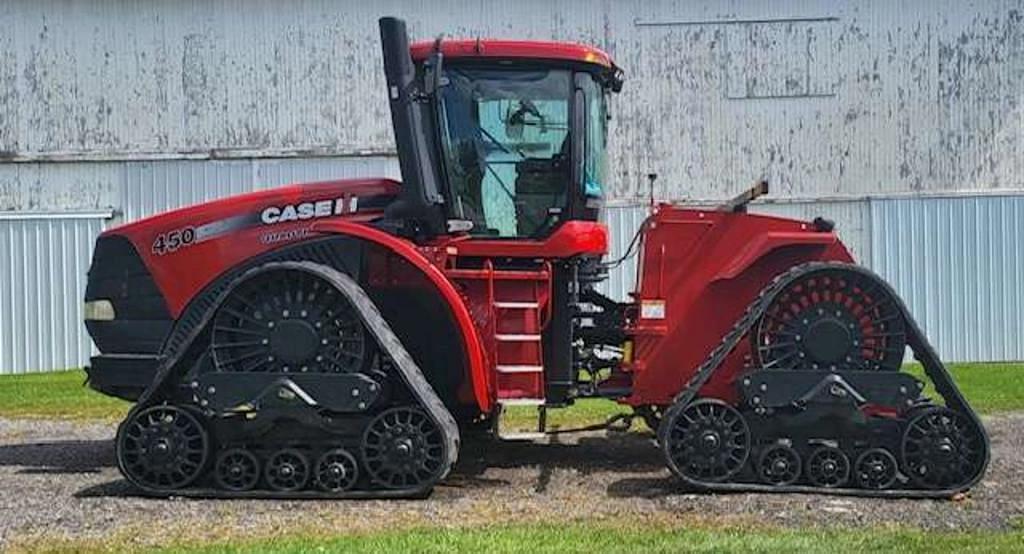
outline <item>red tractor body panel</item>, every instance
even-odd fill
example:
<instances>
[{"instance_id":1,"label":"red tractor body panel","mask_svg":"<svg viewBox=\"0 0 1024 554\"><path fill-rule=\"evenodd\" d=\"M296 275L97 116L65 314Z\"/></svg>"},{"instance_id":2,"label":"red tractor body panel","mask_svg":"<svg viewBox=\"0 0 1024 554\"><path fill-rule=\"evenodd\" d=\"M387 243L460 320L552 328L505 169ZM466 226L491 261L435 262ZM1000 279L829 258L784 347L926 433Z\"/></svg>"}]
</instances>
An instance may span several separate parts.
<instances>
[{"instance_id":1,"label":"red tractor body panel","mask_svg":"<svg viewBox=\"0 0 1024 554\"><path fill-rule=\"evenodd\" d=\"M547 264L534 271L496 271L492 259L559 260L580 256L603 256L608 250L608 230L601 222L567 221L544 239L522 241L448 236L421 246L366 224L382 215L384 206L398 194L398 182L374 179L329 182L285 187L238 196L170 212L107 231L131 240L164 297L171 316L177 319L196 296L223 274L246 261L280 247L331 234L345 235L377 245L385 255L371 265L370 279L379 287L406 286L430 289L444 299L461 334L468 380L461 401L475 404L482 413L490 413L497 399L544 396L543 374L503 374L499 368L540 366L542 354L537 343L518 341L502 343L497 335L540 335L551 319L553 275ZM771 217L660 205L646 226L630 327L626 330L634 348L624 367L632 375L631 394L621 400L634 406L669 404L709 352L755 296L772 278L798 263L819 260L852 261L849 254L833 232L818 232L808 223ZM729 357L727 369L706 385L704 394L730 400L736 395L733 380L742 369L749 349L742 346ZM535 313L493 308L503 302L537 304ZM485 260L467 270L462 260ZM391 258L403 260L401 268L390 262Z\"/></svg>"},{"instance_id":2,"label":"red tractor body panel","mask_svg":"<svg viewBox=\"0 0 1024 554\"><path fill-rule=\"evenodd\" d=\"M492 59L496 58L538 60L556 60L594 64L611 69L614 65L609 55L596 47L573 43L545 41L531 41L488 39L464 39L462 40L446 40L441 43L441 52L446 58L467 59ZM410 50L413 60L418 62L427 59L435 47L435 43L426 41L412 44Z\"/></svg>"},{"instance_id":3,"label":"red tractor body panel","mask_svg":"<svg viewBox=\"0 0 1024 554\"><path fill-rule=\"evenodd\" d=\"M363 222L378 218L383 214L383 207L397 196L399 183L384 178L335 181L283 187L241 195L168 212L109 230L103 234L124 236L132 242L162 293L172 316L177 318L196 294L227 270L249 259L284 245L311 238L313 222L329 217L338 217L348 221Z\"/></svg>"},{"instance_id":4,"label":"red tractor body panel","mask_svg":"<svg viewBox=\"0 0 1024 554\"><path fill-rule=\"evenodd\" d=\"M603 256L608 251L608 231L605 225L596 222L568 220L546 238L535 240L509 240L477 239L467 240L468 236L446 241L445 245L454 247L457 254L461 256L562 259L583 255Z\"/></svg>"},{"instance_id":5,"label":"red tractor body panel","mask_svg":"<svg viewBox=\"0 0 1024 554\"><path fill-rule=\"evenodd\" d=\"M636 305L629 331L634 342L632 359L626 363L633 373L633 393L624 401L632 405L669 405L711 351L739 319L748 305L771 280L795 265L811 261L853 261L849 253L833 232L819 232L809 223L773 217L709 210L689 209L661 204L648 222L641 253L635 297ZM700 394L732 401L736 395L735 378L742 370L749 354L749 345L743 344L730 354L726 364L704 388Z\"/></svg>"}]
</instances>

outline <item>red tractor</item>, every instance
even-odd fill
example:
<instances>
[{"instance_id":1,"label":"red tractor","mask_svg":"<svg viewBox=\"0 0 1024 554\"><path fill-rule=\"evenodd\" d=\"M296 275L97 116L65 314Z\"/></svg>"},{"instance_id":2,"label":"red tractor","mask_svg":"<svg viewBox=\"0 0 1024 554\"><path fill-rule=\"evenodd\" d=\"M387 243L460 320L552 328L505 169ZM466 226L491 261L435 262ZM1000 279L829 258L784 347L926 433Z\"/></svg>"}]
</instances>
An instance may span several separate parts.
<instances>
[{"instance_id":1,"label":"red tractor","mask_svg":"<svg viewBox=\"0 0 1024 554\"><path fill-rule=\"evenodd\" d=\"M744 213L746 204L765 189L755 189L714 210L662 205L653 208L625 255L640 255L638 284L630 302L615 302L595 290L608 273L608 232L599 219L606 173L607 98L622 87L622 73L604 52L577 44L488 40L454 40L410 45L402 20L380 20L386 85L403 182L379 179L324 182L268 190L167 213L110 230L97 240L86 296L87 326L100 352L87 372L93 389L137 402L116 434L116 461L127 479L147 494L294 497L404 497L425 495L448 474L458 455L461 430L499 419L505 406L565 407L586 396L615 399L649 422L670 469L689 486L705 490L821 491L888 496L947 496L979 481L990 459L986 433L896 293L876 275L856 265L827 220L804 222ZM922 364L927 382L901 370L907 346Z\"/></svg>"}]
</instances>

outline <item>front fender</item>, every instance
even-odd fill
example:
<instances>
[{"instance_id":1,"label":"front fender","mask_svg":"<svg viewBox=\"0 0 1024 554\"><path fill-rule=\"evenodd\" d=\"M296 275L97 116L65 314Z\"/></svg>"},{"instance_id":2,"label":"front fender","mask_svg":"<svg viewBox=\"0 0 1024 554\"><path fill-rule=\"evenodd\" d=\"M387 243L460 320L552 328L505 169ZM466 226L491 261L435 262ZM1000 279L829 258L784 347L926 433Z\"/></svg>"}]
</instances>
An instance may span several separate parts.
<instances>
[{"instance_id":1,"label":"front fender","mask_svg":"<svg viewBox=\"0 0 1024 554\"><path fill-rule=\"evenodd\" d=\"M392 235L366 225L342 220L320 221L312 226L315 232L340 234L357 238L376 244L400 257L417 269L435 286L437 292L445 300L462 335L462 341L475 399L481 412L489 413L492 407L491 388L481 339L463 299L442 271L434 265L408 242Z\"/></svg>"}]
</instances>

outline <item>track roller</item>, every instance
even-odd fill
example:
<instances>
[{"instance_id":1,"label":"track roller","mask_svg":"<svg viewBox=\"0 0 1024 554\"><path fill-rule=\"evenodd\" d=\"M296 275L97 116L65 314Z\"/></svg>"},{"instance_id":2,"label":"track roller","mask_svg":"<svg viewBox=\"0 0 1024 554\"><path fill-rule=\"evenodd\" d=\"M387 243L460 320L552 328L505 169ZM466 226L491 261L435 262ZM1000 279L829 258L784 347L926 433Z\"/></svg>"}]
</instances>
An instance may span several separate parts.
<instances>
[{"instance_id":1,"label":"track roller","mask_svg":"<svg viewBox=\"0 0 1024 554\"><path fill-rule=\"evenodd\" d=\"M963 414L944 407L932 407L914 416L908 423L902 440L902 458L904 470L912 481L925 489L943 489L959 487L971 481L981 470L985 461L986 442L983 432L976 423Z\"/></svg>"},{"instance_id":2,"label":"track roller","mask_svg":"<svg viewBox=\"0 0 1024 554\"><path fill-rule=\"evenodd\" d=\"M267 484L272 490L286 492L297 491L303 489L308 481L311 473L308 458L296 449L284 449L276 452L267 461L265 471L265 477Z\"/></svg>"},{"instance_id":3,"label":"track roller","mask_svg":"<svg viewBox=\"0 0 1024 554\"><path fill-rule=\"evenodd\" d=\"M858 484L865 489L880 490L888 489L894 485L898 476L898 466L896 458L887 450L882 448L875 448L863 452L857 459L854 465L854 473Z\"/></svg>"},{"instance_id":4,"label":"track roller","mask_svg":"<svg viewBox=\"0 0 1024 554\"><path fill-rule=\"evenodd\" d=\"M779 486L789 485L795 483L801 475L801 459L796 450L789 446L782 444L776 444L765 449L761 454L757 464L757 472L760 479L767 484Z\"/></svg>"},{"instance_id":5,"label":"track roller","mask_svg":"<svg viewBox=\"0 0 1024 554\"><path fill-rule=\"evenodd\" d=\"M816 448L808 458L806 466L806 474L808 481L814 485L827 488L836 488L845 485L849 479L851 469L849 457L838 448L827 446Z\"/></svg>"},{"instance_id":6,"label":"track roller","mask_svg":"<svg viewBox=\"0 0 1024 554\"><path fill-rule=\"evenodd\" d=\"M443 466L445 444L437 427L422 409L411 407L396 407L379 414L366 429L363 442L363 458L368 473L375 482L386 488L402 488L411 487L436 479Z\"/></svg>"},{"instance_id":7,"label":"track roller","mask_svg":"<svg viewBox=\"0 0 1024 554\"><path fill-rule=\"evenodd\" d=\"M349 490L356 484L359 475L357 462L354 456L344 449L339 448L328 451L321 455L316 464L315 473L315 479L317 487L324 491L337 493Z\"/></svg>"},{"instance_id":8,"label":"track roller","mask_svg":"<svg viewBox=\"0 0 1024 554\"><path fill-rule=\"evenodd\" d=\"M216 483L225 490L236 491L246 491L255 488L260 479L260 464L255 455L245 449L239 448L233 448L223 451L218 455L214 470Z\"/></svg>"}]
</instances>

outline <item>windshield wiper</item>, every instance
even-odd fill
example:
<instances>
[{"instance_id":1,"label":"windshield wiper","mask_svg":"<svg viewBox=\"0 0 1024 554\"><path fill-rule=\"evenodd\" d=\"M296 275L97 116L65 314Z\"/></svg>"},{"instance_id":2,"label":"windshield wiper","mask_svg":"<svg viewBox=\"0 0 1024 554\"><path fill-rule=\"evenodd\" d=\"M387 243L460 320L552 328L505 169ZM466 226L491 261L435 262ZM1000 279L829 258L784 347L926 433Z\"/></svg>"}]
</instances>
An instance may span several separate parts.
<instances>
[{"instance_id":1,"label":"windshield wiper","mask_svg":"<svg viewBox=\"0 0 1024 554\"><path fill-rule=\"evenodd\" d=\"M493 144L505 152L505 153L514 155L518 154L522 160L527 158L526 154L514 146L512 147L515 151L510 150L508 146L496 139L490 132L479 126L477 126L478 131Z\"/></svg>"}]
</instances>

